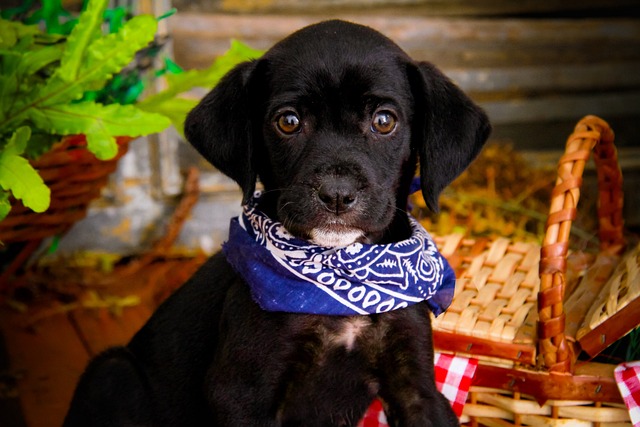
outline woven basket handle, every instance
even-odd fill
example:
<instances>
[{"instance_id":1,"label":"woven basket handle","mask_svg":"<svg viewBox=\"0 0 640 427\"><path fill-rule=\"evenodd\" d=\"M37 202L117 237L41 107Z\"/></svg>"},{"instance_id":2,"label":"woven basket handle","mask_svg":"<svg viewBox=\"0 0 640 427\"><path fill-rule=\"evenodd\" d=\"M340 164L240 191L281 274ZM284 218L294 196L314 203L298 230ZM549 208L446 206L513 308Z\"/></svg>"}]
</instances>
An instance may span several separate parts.
<instances>
[{"instance_id":1,"label":"woven basket handle","mask_svg":"<svg viewBox=\"0 0 640 427\"><path fill-rule=\"evenodd\" d=\"M584 167L592 151L596 165L599 189L599 199L598 210L600 250L619 254L624 248L622 209L623 202L622 177L615 148L613 131L605 121L595 116L587 116L580 121L568 139L565 152L559 161L557 180L551 196L551 205L541 252L540 269L540 291L538 295L539 322L538 327L539 349L547 369L551 372L571 372L574 353L565 336L565 316L563 306L565 284L566 262L571 225L576 216Z\"/></svg>"}]
</instances>

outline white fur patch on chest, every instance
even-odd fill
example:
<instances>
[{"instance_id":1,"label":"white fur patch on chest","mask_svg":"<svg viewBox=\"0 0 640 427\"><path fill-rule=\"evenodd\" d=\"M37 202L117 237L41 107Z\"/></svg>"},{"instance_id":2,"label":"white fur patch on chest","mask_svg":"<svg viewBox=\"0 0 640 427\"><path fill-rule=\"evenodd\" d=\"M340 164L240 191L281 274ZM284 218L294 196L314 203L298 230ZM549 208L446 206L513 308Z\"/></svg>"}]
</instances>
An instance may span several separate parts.
<instances>
[{"instance_id":1,"label":"white fur patch on chest","mask_svg":"<svg viewBox=\"0 0 640 427\"><path fill-rule=\"evenodd\" d=\"M352 351L354 349L357 338L361 335L364 330L371 325L371 321L365 317L356 317L347 319L343 322L341 330L331 337L332 344L339 346L344 346L348 351Z\"/></svg>"}]
</instances>

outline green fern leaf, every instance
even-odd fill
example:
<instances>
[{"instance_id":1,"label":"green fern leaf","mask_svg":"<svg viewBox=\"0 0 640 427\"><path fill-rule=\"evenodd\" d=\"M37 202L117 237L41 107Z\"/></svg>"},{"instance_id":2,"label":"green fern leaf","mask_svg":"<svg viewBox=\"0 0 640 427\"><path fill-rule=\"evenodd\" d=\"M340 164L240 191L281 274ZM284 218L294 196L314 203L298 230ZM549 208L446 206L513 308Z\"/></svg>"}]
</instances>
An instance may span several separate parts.
<instances>
[{"instance_id":1,"label":"green fern leaf","mask_svg":"<svg viewBox=\"0 0 640 427\"><path fill-rule=\"evenodd\" d=\"M56 72L56 76L65 82L71 82L77 79L81 65L87 52L88 46L99 36L104 12L108 4L108 0L93 0L88 3L88 7L81 15L76 25L69 36L63 56L62 56L60 68Z\"/></svg>"},{"instance_id":2,"label":"green fern leaf","mask_svg":"<svg viewBox=\"0 0 640 427\"><path fill-rule=\"evenodd\" d=\"M0 75L0 121L3 121L8 111L12 106L15 93L18 89L18 82L15 73L8 76L4 76Z\"/></svg>"},{"instance_id":3,"label":"green fern leaf","mask_svg":"<svg viewBox=\"0 0 640 427\"><path fill-rule=\"evenodd\" d=\"M46 66L60 59L62 54L62 50L60 45L54 45L50 46L47 46L40 49L30 51L25 53L22 57L16 69L17 76L21 79L27 76L34 74Z\"/></svg>"},{"instance_id":4,"label":"green fern leaf","mask_svg":"<svg viewBox=\"0 0 640 427\"><path fill-rule=\"evenodd\" d=\"M46 211L50 203L50 191L36 171L24 157L4 153L0 153L0 185L3 189L11 191L14 197L21 200L25 206L38 213Z\"/></svg>"},{"instance_id":5,"label":"green fern leaf","mask_svg":"<svg viewBox=\"0 0 640 427\"><path fill-rule=\"evenodd\" d=\"M188 113L197 105L198 101L194 99L190 99L179 97L170 99L152 104L148 104L145 109L145 111L160 114L169 118L176 129L180 134L184 135L184 122Z\"/></svg>"},{"instance_id":6,"label":"green fern leaf","mask_svg":"<svg viewBox=\"0 0 640 427\"><path fill-rule=\"evenodd\" d=\"M118 148L116 138L99 129L86 134L87 143L87 147L98 159L107 160L116 156L118 152Z\"/></svg>"},{"instance_id":7,"label":"green fern leaf","mask_svg":"<svg viewBox=\"0 0 640 427\"><path fill-rule=\"evenodd\" d=\"M67 104L31 109L29 117L39 128L44 129L51 133L60 135L83 134L87 136L89 149L99 158L103 160L111 158L117 153L114 136L130 136L135 137L160 132L171 125L169 119L159 114L142 111L133 105L123 105L117 104L103 105L88 101L74 104Z\"/></svg>"},{"instance_id":8,"label":"green fern leaf","mask_svg":"<svg viewBox=\"0 0 640 427\"><path fill-rule=\"evenodd\" d=\"M19 39L24 37L36 35L40 32L37 25L25 25L21 23L2 19L0 19L0 48L9 48L15 46Z\"/></svg>"},{"instance_id":9,"label":"green fern leaf","mask_svg":"<svg viewBox=\"0 0 640 427\"><path fill-rule=\"evenodd\" d=\"M152 16L142 15L135 17L126 23L117 33L104 36L91 43L87 49L87 54L80 66L75 81L66 81L57 74L53 76L39 94L38 99L25 101L26 107L37 105L48 106L79 99L85 91L95 89L103 86L113 74L119 71L131 62L137 51L145 47L153 40L157 27L157 22Z\"/></svg>"},{"instance_id":10,"label":"green fern leaf","mask_svg":"<svg viewBox=\"0 0 640 427\"><path fill-rule=\"evenodd\" d=\"M0 153L0 186L3 190L11 192L16 199L22 200L23 204L36 212L43 212L49 207L50 201L50 191L36 171L26 159L20 155L24 150L31 133L29 128L25 126L15 131L8 143Z\"/></svg>"},{"instance_id":11,"label":"green fern leaf","mask_svg":"<svg viewBox=\"0 0 640 427\"><path fill-rule=\"evenodd\" d=\"M9 213L11 209L11 205L9 201L9 194L11 193L4 191L0 191L0 221L6 217Z\"/></svg>"},{"instance_id":12,"label":"green fern leaf","mask_svg":"<svg viewBox=\"0 0 640 427\"><path fill-rule=\"evenodd\" d=\"M23 126L14 131L7 143L3 148L3 152L7 153L10 155L21 155L24 151L31 136L31 129L27 126Z\"/></svg>"},{"instance_id":13,"label":"green fern leaf","mask_svg":"<svg viewBox=\"0 0 640 427\"><path fill-rule=\"evenodd\" d=\"M79 103L54 106L34 109L30 117L38 126L54 134L65 135L87 133L99 128L104 129L105 133L114 136L128 135L134 137L159 132L167 128L170 124L169 120L160 115L146 112L139 109L134 105L109 104L104 105L89 101Z\"/></svg>"},{"instance_id":14,"label":"green fern leaf","mask_svg":"<svg viewBox=\"0 0 640 427\"><path fill-rule=\"evenodd\" d=\"M232 40L230 49L221 56L217 58L211 66L202 70L190 70L185 72L172 75L167 75L168 88L157 94L148 97L137 104L142 109L152 111L155 104L164 102L173 98L177 95L185 92L195 87L211 88L216 85L221 78L236 65L242 62L257 58L261 56L264 51L256 50L236 40Z\"/></svg>"}]
</instances>

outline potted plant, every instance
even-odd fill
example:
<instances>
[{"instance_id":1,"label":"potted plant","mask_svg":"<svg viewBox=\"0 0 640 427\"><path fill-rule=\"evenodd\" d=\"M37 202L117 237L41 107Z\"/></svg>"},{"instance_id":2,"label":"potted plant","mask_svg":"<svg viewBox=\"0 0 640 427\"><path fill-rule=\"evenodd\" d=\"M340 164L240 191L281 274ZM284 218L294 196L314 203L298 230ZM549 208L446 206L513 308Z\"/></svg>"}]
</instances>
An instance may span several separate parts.
<instances>
[{"instance_id":1,"label":"potted plant","mask_svg":"<svg viewBox=\"0 0 640 427\"><path fill-rule=\"evenodd\" d=\"M0 19L0 241L36 239L61 232L60 226L44 230L55 218L43 220L41 230L29 229L34 222L33 212L41 213L50 208L52 197L51 191L67 185L60 182L65 177L71 178L69 185L74 186L78 177L94 164L104 166L123 154L129 139L162 131L173 123L181 130L181 122L196 102L180 95L196 86L211 87L229 69L238 62L255 57L261 53L236 42L228 53L214 62L209 69L183 72L178 66L168 61L167 89L143 101L134 103L124 96L107 105L101 93L107 86L122 85L119 73L128 66L139 52L148 47L155 38L158 18L148 15L140 15L119 23L115 31L105 34L102 29L108 0L89 0L68 35L45 34L38 26ZM70 190L62 205L71 205L79 198ZM75 221L86 212L87 202L80 213L70 220ZM104 183L89 172L89 181ZM8 227L17 228L19 233L7 232ZM43 169L50 167L58 168L44 174ZM105 172L111 172L116 166L110 165ZM76 168L67 167L66 163L75 164ZM98 194L93 188L91 192L94 198Z\"/></svg>"}]
</instances>

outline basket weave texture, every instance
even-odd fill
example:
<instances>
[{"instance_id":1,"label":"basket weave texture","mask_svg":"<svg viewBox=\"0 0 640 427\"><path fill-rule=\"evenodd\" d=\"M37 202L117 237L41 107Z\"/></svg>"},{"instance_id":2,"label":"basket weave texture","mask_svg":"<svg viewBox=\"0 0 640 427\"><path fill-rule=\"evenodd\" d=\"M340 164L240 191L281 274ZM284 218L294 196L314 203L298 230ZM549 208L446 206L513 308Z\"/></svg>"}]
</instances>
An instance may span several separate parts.
<instances>
[{"instance_id":1,"label":"basket weave texture","mask_svg":"<svg viewBox=\"0 0 640 427\"><path fill-rule=\"evenodd\" d=\"M82 135L64 137L49 151L31 163L51 190L51 203L49 209L42 213L35 213L18 202L12 201L12 209L8 216L0 222L0 240L4 243L38 240L65 232L76 222L85 217L90 202L99 196L102 189L106 184L109 176L116 168L118 160L126 153L131 137L118 137L117 141L119 149L117 155L112 159L105 161L98 160L86 147L86 138Z\"/></svg>"},{"instance_id":2,"label":"basket weave texture","mask_svg":"<svg viewBox=\"0 0 640 427\"><path fill-rule=\"evenodd\" d=\"M506 238L469 238L459 235L434 237L440 249L456 271L458 279L455 296L449 309L433 321L435 347L443 351L469 354L481 360L465 411L465 420L471 425L504 426L631 426L628 413L622 402L613 377L613 366L576 361L580 349L574 336L566 336L564 302L568 282L567 261L571 225L576 216L585 164L593 152L598 178L599 201L598 210L600 252L617 258L625 248L622 214L622 177L613 140L613 133L606 122L594 116L587 116L579 122L568 139L565 152L559 161L558 176L551 198L546 230L542 245L512 241Z\"/></svg>"}]
</instances>

